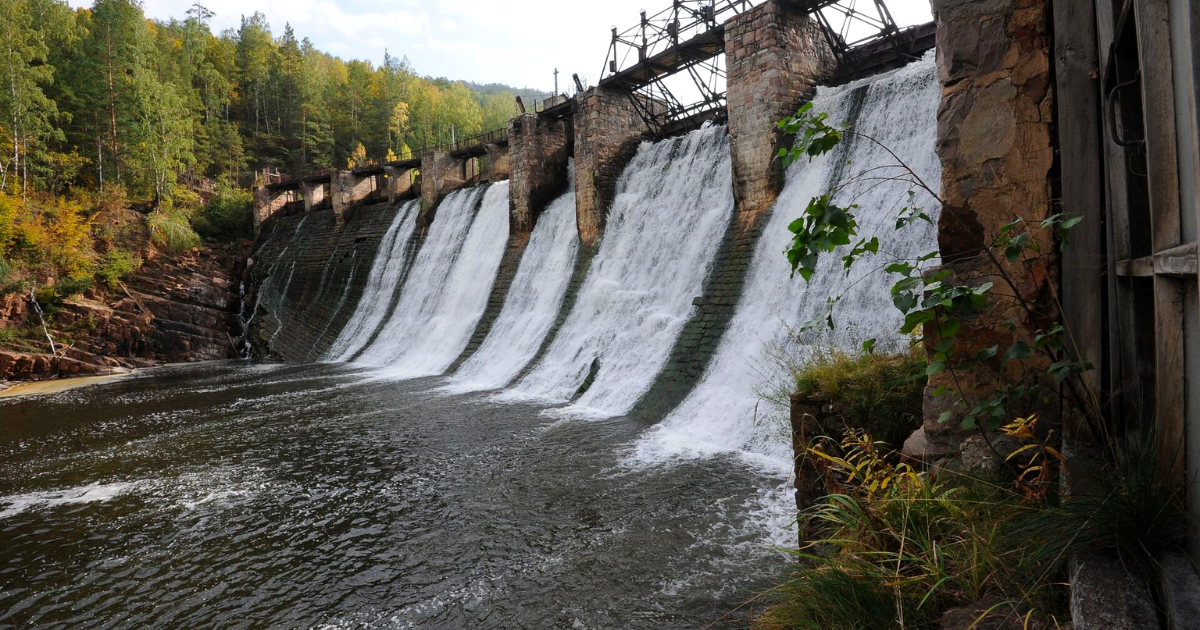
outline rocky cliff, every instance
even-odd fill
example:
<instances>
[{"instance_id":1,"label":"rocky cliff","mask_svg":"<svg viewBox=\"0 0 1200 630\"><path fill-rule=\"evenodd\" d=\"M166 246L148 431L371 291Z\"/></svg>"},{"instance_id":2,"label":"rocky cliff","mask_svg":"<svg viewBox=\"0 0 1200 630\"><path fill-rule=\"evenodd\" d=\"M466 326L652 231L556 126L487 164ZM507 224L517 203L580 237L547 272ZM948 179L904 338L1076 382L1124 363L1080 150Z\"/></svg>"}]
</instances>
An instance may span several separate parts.
<instances>
[{"instance_id":1,"label":"rocky cliff","mask_svg":"<svg viewBox=\"0 0 1200 630\"><path fill-rule=\"evenodd\" d=\"M9 331L6 349L0 349L0 380L35 380L73 375L106 373L126 368L143 367L164 363L232 358L237 356L235 339L239 334L239 285L243 258L237 247L221 249L198 249L179 256L161 256L147 261L113 290L92 290L47 309L45 320L49 335L54 341L53 353L33 303L26 294L10 294L0 299L0 329Z\"/></svg>"}]
</instances>

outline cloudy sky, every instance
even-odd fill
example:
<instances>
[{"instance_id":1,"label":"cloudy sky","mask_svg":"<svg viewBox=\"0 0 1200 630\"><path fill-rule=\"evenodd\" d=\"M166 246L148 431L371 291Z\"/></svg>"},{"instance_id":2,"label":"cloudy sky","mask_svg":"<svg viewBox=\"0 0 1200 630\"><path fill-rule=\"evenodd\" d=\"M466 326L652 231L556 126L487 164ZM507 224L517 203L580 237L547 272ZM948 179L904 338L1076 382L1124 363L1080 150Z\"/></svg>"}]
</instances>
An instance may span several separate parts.
<instances>
[{"instance_id":1,"label":"cloudy sky","mask_svg":"<svg viewBox=\"0 0 1200 630\"><path fill-rule=\"evenodd\" d=\"M595 84L603 65L613 25L622 30L637 23L642 7L652 14L670 5L668 0L188 0L143 0L146 13L155 19L183 18L186 10L196 1L214 12L213 31L237 27L243 14L264 13L277 36L289 21L299 37L309 37L318 48L345 58L358 58L381 62L385 48L396 56L407 56L418 73L481 82L498 82L547 90L554 86L553 69L560 69L560 88L566 90L572 73L577 72ZM928 0L887 0L895 18L902 26L931 20ZM73 6L90 5L91 0L69 0ZM868 7L870 0L858 0Z\"/></svg>"}]
</instances>

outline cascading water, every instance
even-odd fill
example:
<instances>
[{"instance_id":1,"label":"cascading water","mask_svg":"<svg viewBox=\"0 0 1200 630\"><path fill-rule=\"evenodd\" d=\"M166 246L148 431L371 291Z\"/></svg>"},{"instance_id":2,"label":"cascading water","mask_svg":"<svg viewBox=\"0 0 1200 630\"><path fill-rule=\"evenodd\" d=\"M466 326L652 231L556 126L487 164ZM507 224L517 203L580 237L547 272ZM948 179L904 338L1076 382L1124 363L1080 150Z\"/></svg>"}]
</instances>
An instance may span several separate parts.
<instances>
[{"instance_id":1,"label":"cascading water","mask_svg":"<svg viewBox=\"0 0 1200 630\"><path fill-rule=\"evenodd\" d=\"M592 382L565 413L610 417L628 412L646 390L660 370L693 308L692 299L698 295L734 208L728 136L724 127L708 126L682 137L642 145L621 177L601 244L571 313L537 366L501 399L529 398L563 403L573 399L587 380Z\"/></svg>"},{"instance_id":2,"label":"cascading water","mask_svg":"<svg viewBox=\"0 0 1200 630\"><path fill-rule=\"evenodd\" d=\"M573 169L570 190L548 205L538 220L510 288L503 308L483 344L455 373L452 382L444 390L454 392L478 391L501 388L511 382L535 355L552 326L564 299L578 252L579 242L577 229Z\"/></svg>"},{"instance_id":3,"label":"cascading water","mask_svg":"<svg viewBox=\"0 0 1200 630\"><path fill-rule=\"evenodd\" d=\"M810 198L824 193L836 183L869 168L896 163L879 145L849 135L836 150L825 156L793 165L760 240L741 301L701 382L686 400L636 445L635 460L647 461L720 452L740 452L773 466L790 467L791 456L784 423L773 420L761 393L777 384L786 386L790 376L776 362L781 352L800 361L814 349L792 333L802 324L823 315L829 298L842 296L834 311L837 328L817 343L852 349L869 337L903 343L895 338L902 317L890 302L888 275L876 268L881 260L912 259L937 249L935 228L922 222L898 234L892 232L897 212L907 201L908 186L904 183L871 181L843 190L837 201L858 203L859 236L879 235L882 248L875 259L862 262L848 275L841 269L840 253L823 255L811 283L792 277L783 251L791 237L786 226L802 212ZM835 88L819 89L813 110L828 112L830 121L848 121L855 131L874 137L901 157L935 191L940 185L940 168L934 149L939 88L932 56L883 76ZM937 201L922 191L917 193L917 203L936 219L940 208Z\"/></svg>"},{"instance_id":4,"label":"cascading water","mask_svg":"<svg viewBox=\"0 0 1200 630\"><path fill-rule=\"evenodd\" d=\"M388 368L389 376L410 377L439 374L445 371L465 348L478 321L482 315L506 245L508 233L508 181L501 181L484 189L478 188L451 193L440 205L427 237L409 274L396 307L373 342L358 357L357 362Z\"/></svg>"},{"instance_id":5,"label":"cascading water","mask_svg":"<svg viewBox=\"0 0 1200 630\"><path fill-rule=\"evenodd\" d=\"M348 361L368 344L393 304L411 260L409 251L420 207L420 200L405 203L399 210L380 244L377 256L363 291L359 306L324 356L327 361Z\"/></svg>"}]
</instances>

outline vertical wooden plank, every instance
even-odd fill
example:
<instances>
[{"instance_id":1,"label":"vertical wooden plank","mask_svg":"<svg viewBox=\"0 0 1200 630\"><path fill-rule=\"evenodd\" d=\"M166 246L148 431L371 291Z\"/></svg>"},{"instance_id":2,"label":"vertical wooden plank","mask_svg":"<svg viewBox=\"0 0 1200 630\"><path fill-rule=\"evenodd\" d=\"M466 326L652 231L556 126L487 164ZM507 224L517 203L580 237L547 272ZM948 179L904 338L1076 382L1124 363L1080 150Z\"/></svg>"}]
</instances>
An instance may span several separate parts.
<instances>
[{"instance_id":1,"label":"vertical wooden plank","mask_svg":"<svg viewBox=\"0 0 1200 630\"><path fill-rule=\"evenodd\" d=\"M1137 27L1145 134L1146 159L1150 201L1152 245L1155 253L1180 245L1181 239L1180 208L1169 7L1166 0L1135 0L1134 8ZM1156 417L1162 457L1173 457L1172 468L1181 482L1184 478L1184 448L1185 392L1182 324L1184 315L1181 288L1177 280L1156 276L1154 284L1155 328L1155 397Z\"/></svg>"},{"instance_id":2,"label":"vertical wooden plank","mask_svg":"<svg viewBox=\"0 0 1200 630\"><path fill-rule=\"evenodd\" d=\"M1112 395L1112 412L1115 416L1128 417L1136 413L1138 370L1134 362L1136 357L1134 305L1131 282L1116 275L1115 262L1131 258L1130 230L1129 226L1130 206L1126 181L1128 166L1126 152L1106 137L1104 148L1106 228L1109 290L1108 319L1109 369L1109 389ZM1115 27L1116 21L1112 0L1095 0L1096 30L1100 65L1102 72L1106 69L1107 56L1116 39ZM1120 119L1104 99L1102 116ZM1116 83L1114 77L1109 79L1109 83Z\"/></svg>"},{"instance_id":3,"label":"vertical wooden plank","mask_svg":"<svg viewBox=\"0 0 1200 630\"><path fill-rule=\"evenodd\" d=\"M1069 349L1076 359L1087 359L1097 368L1085 377L1097 400L1101 399L1101 381L1106 369L1104 362L1104 285L1105 281L1104 232L1104 184L1102 170L1101 104L1098 81L1099 69L1096 32L1088 28L1056 28L1054 42L1057 115L1056 120L1059 139L1062 213L1083 215L1083 220L1073 229L1071 240L1062 250L1062 302L1069 335ZM1058 25L1094 24L1097 18L1093 0L1056 0L1053 4L1053 22ZM1078 427L1065 427L1075 434Z\"/></svg>"},{"instance_id":4,"label":"vertical wooden plank","mask_svg":"<svg viewBox=\"0 0 1200 630\"><path fill-rule=\"evenodd\" d=\"M1176 118L1180 172L1181 227L1183 242L1194 242L1200 232L1200 123L1200 41L1200 0L1169 0L1175 94ZM1200 287L1196 278L1184 290L1184 334L1185 426L1184 435L1186 480L1195 480L1200 472L1200 361ZM1200 522L1189 519L1188 549L1193 561L1200 559ZM1196 512L1200 507L1200 484L1186 483L1188 512Z\"/></svg>"},{"instance_id":5,"label":"vertical wooden plank","mask_svg":"<svg viewBox=\"0 0 1200 630\"><path fill-rule=\"evenodd\" d=\"M1153 251L1157 253L1181 244L1178 168L1169 10L1167 0L1135 0L1134 6L1138 37L1145 135L1145 146L1151 210Z\"/></svg>"},{"instance_id":6,"label":"vertical wooden plank","mask_svg":"<svg viewBox=\"0 0 1200 630\"><path fill-rule=\"evenodd\" d=\"M1181 484L1185 479L1185 385L1184 372L1185 368L1183 323L1184 317L1184 280L1157 275L1154 279L1155 320L1155 398L1157 417L1157 427L1161 458L1170 460L1171 469Z\"/></svg>"}]
</instances>

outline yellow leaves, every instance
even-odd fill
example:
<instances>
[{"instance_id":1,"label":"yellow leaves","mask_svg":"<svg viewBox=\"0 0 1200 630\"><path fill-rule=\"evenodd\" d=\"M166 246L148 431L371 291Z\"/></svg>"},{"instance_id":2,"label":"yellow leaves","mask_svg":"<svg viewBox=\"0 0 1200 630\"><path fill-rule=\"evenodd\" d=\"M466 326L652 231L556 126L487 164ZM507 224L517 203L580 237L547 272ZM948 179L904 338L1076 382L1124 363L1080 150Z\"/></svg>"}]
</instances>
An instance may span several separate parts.
<instances>
[{"instance_id":1,"label":"yellow leaves","mask_svg":"<svg viewBox=\"0 0 1200 630\"><path fill-rule=\"evenodd\" d=\"M819 444L809 449L810 453L831 465L833 474L844 477L846 483L853 484L865 491L868 498L872 497L877 493L884 493L890 489L894 492L903 487L921 488L923 484L920 475L907 463L892 464L880 450L877 443L862 429L847 429L840 444L841 456L829 453Z\"/></svg>"},{"instance_id":2,"label":"yellow leaves","mask_svg":"<svg viewBox=\"0 0 1200 630\"><path fill-rule=\"evenodd\" d=\"M50 264L64 276L75 278L88 274L93 258L91 243L91 219L83 215L81 207L77 202L60 200L56 203L43 199L32 197L26 201L0 193L0 255L7 257L20 256L35 264Z\"/></svg>"},{"instance_id":3,"label":"yellow leaves","mask_svg":"<svg viewBox=\"0 0 1200 630\"><path fill-rule=\"evenodd\" d=\"M1057 469L1067 462L1061 452L1051 445L1054 430L1047 431L1044 438L1038 436L1038 418L1036 413L1024 418L1018 418L1000 428L1005 436L1019 440L1024 443L1005 457L1005 461L1015 461L1019 472L1016 485L1030 499L1042 499L1057 476ZM1027 459L1017 457L1027 455Z\"/></svg>"},{"instance_id":4,"label":"yellow leaves","mask_svg":"<svg viewBox=\"0 0 1200 630\"><path fill-rule=\"evenodd\" d=\"M370 161L367 156L365 147L360 141L347 160L347 168L352 169L361 166L369 165Z\"/></svg>"}]
</instances>

